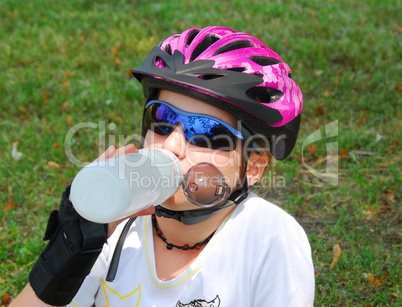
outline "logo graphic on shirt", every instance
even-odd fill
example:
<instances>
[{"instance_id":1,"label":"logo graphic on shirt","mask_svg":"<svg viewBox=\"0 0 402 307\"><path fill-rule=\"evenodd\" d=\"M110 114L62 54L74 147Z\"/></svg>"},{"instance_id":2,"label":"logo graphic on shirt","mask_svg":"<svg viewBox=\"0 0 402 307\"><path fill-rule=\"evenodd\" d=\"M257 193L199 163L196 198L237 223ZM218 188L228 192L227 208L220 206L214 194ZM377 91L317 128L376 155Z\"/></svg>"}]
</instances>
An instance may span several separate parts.
<instances>
[{"instance_id":1,"label":"logo graphic on shirt","mask_svg":"<svg viewBox=\"0 0 402 307\"><path fill-rule=\"evenodd\" d=\"M141 285L140 285L133 291L132 292L125 295L122 295L116 291L111 288L105 281L106 280L102 280L102 286L104 295L106 302L107 303L105 307L114 306L118 306L121 301L124 300L125 306L134 306L138 307L140 306L141 296Z\"/></svg>"},{"instance_id":2,"label":"logo graphic on shirt","mask_svg":"<svg viewBox=\"0 0 402 307\"><path fill-rule=\"evenodd\" d=\"M208 302L205 300L197 299L199 300L194 300L187 304L184 304L179 301L177 302L176 307L219 307L220 305L220 299L218 295L217 295L215 299L209 302Z\"/></svg>"}]
</instances>

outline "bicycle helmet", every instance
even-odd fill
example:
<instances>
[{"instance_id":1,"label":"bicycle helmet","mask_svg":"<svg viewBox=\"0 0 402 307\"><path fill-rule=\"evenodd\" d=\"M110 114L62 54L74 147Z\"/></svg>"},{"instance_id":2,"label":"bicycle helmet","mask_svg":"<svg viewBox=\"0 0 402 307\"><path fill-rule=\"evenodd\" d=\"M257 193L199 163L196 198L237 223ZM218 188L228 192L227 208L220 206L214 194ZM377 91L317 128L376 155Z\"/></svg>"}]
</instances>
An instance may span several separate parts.
<instances>
[{"instance_id":1,"label":"bicycle helmet","mask_svg":"<svg viewBox=\"0 0 402 307\"><path fill-rule=\"evenodd\" d=\"M276 159L283 160L290 154L295 144L299 130L303 100L301 90L297 84L291 77L291 71L288 65L273 51L253 36L225 27L212 26L205 28L191 28L182 33L171 36L152 49L145 61L142 65L132 70L133 75L142 85L145 98L150 100L155 90L166 89L178 92L200 100L231 113L245 125L252 135L259 135L268 140L267 147Z\"/></svg>"}]
</instances>

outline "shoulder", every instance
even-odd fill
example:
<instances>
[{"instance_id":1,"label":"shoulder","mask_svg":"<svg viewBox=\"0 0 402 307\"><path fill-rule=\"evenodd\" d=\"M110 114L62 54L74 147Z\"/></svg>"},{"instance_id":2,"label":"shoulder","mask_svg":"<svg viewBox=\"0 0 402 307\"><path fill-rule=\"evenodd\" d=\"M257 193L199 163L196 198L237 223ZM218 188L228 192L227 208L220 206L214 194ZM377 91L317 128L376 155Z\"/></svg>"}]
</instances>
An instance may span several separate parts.
<instances>
[{"instance_id":1,"label":"shoulder","mask_svg":"<svg viewBox=\"0 0 402 307\"><path fill-rule=\"evenodd\" d=\"M289 214L278 206L259 197L252 192L247 199L236 207L231 217L233 223L232 232L242 239L236 241L237 246L248 247L242 249L247 260L252 262L252 275L250 286L253 292L256 306L262 306L268 303L274 306L312 306L314 297L314 269L310 245L306 233L297 221Z\"/></svg>"},{"instance_id":2,"label":"shoulder","mask_svg":"<svg viewBox=\"0 0 402 307\"><path fill-rule=\"evenodd\" d=\"M231 219L234 227L242 229L242 231L247 232L249 238L258 238L259 246L285 245L292 243L299 245L300 248L304 249L306 253L310 253L310 245L306 234L304 230L296 220L287 212L278 206L258 196L254 193L250 193L248 197L234 209Z\"/></svg>"},{"instance_id":3,"label":"shoulder","mask_svg":"<svg viewBox=\"0 0 402 307\"><path fill-rule=\"evenodd\" d=\"M293 226L297 228L301 227L295 219L288 213L284 210L278 206L258 196L254 193L250 193L248 197L241 203L236 207L233 213L233 218L245 221L250 221L255 225L259 225L261 224L271 228L282 228L282 226L280 225Z\"/></svg>"}]
</instances>

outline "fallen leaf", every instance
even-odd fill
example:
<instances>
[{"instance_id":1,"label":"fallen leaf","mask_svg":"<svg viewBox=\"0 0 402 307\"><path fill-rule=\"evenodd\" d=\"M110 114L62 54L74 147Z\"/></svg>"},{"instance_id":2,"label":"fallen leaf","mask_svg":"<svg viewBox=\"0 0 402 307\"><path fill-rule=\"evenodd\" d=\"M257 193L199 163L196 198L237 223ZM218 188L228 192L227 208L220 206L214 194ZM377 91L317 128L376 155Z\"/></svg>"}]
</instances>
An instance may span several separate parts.
<instances>
[{"instance_id":1,"label":"fallen leaf","mask_svg":"<svg viewBox=\"0 0 402 307\"><path fill-rule=\"evenodd\" d=\"M288 50L289 48L289 41L288 37L285 37L284 40L285 49Z\"/></svg>"},{"instance_id":2,"label":"fallen leaf","mask_svg":"<svg viewBox=\"0 0 402 307\"><path fill-rule=\"evenodd\" d=\"M9 211L15 207L16 205L16 203L14 202L8 202L3 208L4 211Z\"/></svg>"},{"instance_id":3,"label":"fallen leaf","mask_svg":"<svg viewBox=\"0 0 402 307\"><path fill-rule=\"evenodd\" d=\"M67 79L65 79L63 83L63 89L66 95L69 95L68 87L69 83L69 80Z\"/></svg>"},{"instance_id":4,"label":"fallen leaf","mask_svg":"<svg viewBox=\"0 0 402 307\"><path fill-rule=\"evenodd\" d=\"M323 71L321 70L315 70L314 73L315 76L319 76L323 74Z\"/></svg>"},{"instance_id":5,"label":"fallen leaf","mask_svg":"<svg viewBox=\"0 0 402 307\"><path fill-rule=\"evenodd\" d=\"M109 118L113 121L119 123L123 122L122 121L122 118L120 116L113 112L108 112L108 118Z\"/></svg>"},{"instance_id":6,"label":"fallen leaf","mask_svg":"<svg viewBox=\"0 0 402 307\"><path fill-rule=\"evenodd\" d=\"M132 78L133 78L132 72L132 68L128 68L126 71L127 76L131 79Z\"/></svg>"},{"instance_id":7,"label":"fallen leaf","mask_svg":"<svg viewBox=\"0 0 402 307\"><path fill-rule=\"evenodd\" d=\"M316 119L315 124L316 130L319 130L320 128L320 123L318 119Z\"/></svg>"},{"instance_id":8,"label":"fallen leaf","mask_svg":"<svg viewBox=\"0 0 402 307\"><path fill-rule=\"evenodd\" d=\"M343 148L345 149L341 149L339 152L339 155L340 159L344 160L348 158L348 156L349 150L347 148Z\"/></svg>"},{"instance_id":9,"label":"fallen leaf","mask_svg":"<svg viewBox=\"0 0 402 307\"><path fill-rule=\"evenodd\" d=\"M315 167L322 164L328 160L329 158L329 156L322 156L318 157L314 164Z\"/></svg>"},{"instance_id":10,"label":"fallen leaf","mask_svg":"<svg viewBox=\"0 0 402 307\"><path fill-rule=\"evenodd\" d=\"M371 220L376 218L377 210L376 210L370 206L369 206L368 210L362 210L362 214L364 215L367 220Z\"/></svg>"},{"instance_id":11,"label":"fallen leaf","mask_svg":"<svg viewBox=\"0 0 402 307\"><path fill-rule=\"evenodd\" d=\"M112 49L112 53L114 57L117 57L118 56L118 52L119 52L118 48L114 47Z\"/></svg>"},{"instance_id":12,"label":"fallen leaf","mask_svg":"<svg viewBox=\"0 0 402 307\"><path fill-rule=\"evenodd\" d=\"M25 58L18 60L18 65L21 66L25 66L29 61L29 59L28 58Z\"/></svg>"},{"instance_id":13,"label":"fallen leaf","mask_svg":"<svg viewBox=\"0 0 402 307\"><path fill-rule=\"evenodd\" d=\"M25 106L19 106L19 110L22 112L27 113L28 112L28 108Z\"/></svg>"},{"instance_id":14,"label":"fallen leaf","mask_svg":"<svg viewBox=\"0 0 402 307\"><path fill-rule=\"evenodd\" d=\"M332 269L339 260L341 256L342 251L340 246L339 244L335 244L333 247L333 259L330 265L330 269Z\"/></svg>"},{"instance_id":15,"label":"fallen leaf","mask_svg":"<svg viewBox=\"0 0 402 307\"><path fill-rule=\"evenodd\" d=\"M401 26L397 24L396 23L395 27L401 34L402 32L402 26Z\"/></svg>"},{"instance_id":16,"label":"fallen leaf","mask_svg":"<svg viewBox=\"0 0 402 307\"><path fill-rule=\"evenodd\" d=\"M54 161L48 161L47 165L50 167L55 168L60 168L60 167L59 163L58 163Z\"/></svg>"},{"instance_id":17,"label":"fallen leaf","mask_svg":"<svg viewBox=\"0 0 402 307\"><path fill-rule=\"evenodd\" d=\"M68 112L69 108L69 100L65 100L67 101L64 101L62 105L62 109L64 112Z\"/></svg>"},{"instance_id":18,"label":"fallen leaf","mask_svg":"<svg viewBox=\"0 0 402 307\"><path fill-rule=\"evenodd\" d=\"M360 119L359 124L358 122L358 127L360 127L367 121L368 117L366 116L362 116Z\"/></svg>"},{"instance_id":19,"label":"fallen leaf","mask_svg":"<svg viewBox=\"0 0 402 307\"><path fill-rule=\"evenodd\" d=\"M387 278L388 278L389 274L390 273L387 273L382 277L379 279L376 278L372 275L374 274L368 273L367 276L367 278L369 282L370 283L374 285L378 286L384 283Z\"/></svg>"},{"instance_id":20,"label":"fallen leaf","mask_svg":"<svg viewBox=\"0 0 402 307\"><path fill-rule=\"evenodd\" d=\"M395 150L399 145L399 141L397 141L391 146L390 146L389 150L393 153Z\"/></svg>"},{"instance_id":21,"label":"fallen leaf","mask_svg":"<svg viewBox=\"0 0 402 307\"><path fill-rule=\"evenodd\" d=\"M324 285L319 284L318 287L318 291L319 291L321 295L323 295L328 292L330 291L323 286Z\"/></svg>"},{"instance_id":22,"label":"fallen leaf","mask_svg":"<svg viewBox=\"0 0 402 307\"><path fill-rule=\"evenodd\" d=\"M10 295L7 293L3 295L2 302L3 305L8 305L10 302Z\"/></svg>"},{"instance_id":23,"label":"fallen leaf","mask_svg":"<svg viewBox=\"0 0 402 307\"><path fill-rule=\"evenodd\" d=\"M336 76L335 81L335 86L338 87L340 83L340 79L339 76Z\"/></svg>"},{"instance_id":24,"label":"fallen leaf","mask_svg":"<svg viewBox=\"0 0 402 307\"><path fill-rule=\"evenodd\" d=\"M402 84L397 85L395 86L395 90L399 92L402 92Z\"/></svg>"},{"instance_id":25,"label":"fallen leaf","mask_svg":"<svg viewBox=\"0 0 402 307\"><path fill-rule=\"evenodd\" d=\"M60 144L56 143L52 144L52 147L55 149L59 149L60 148Z\"/></svg>"},{"instance_id":26,"label":"fallen leaf","mask_svg":"<svg viewBox=\"0 0 402 307\"><path fill-rule=\"evenodd\" d=\"M379 134L380 133L377 133L375 141L376 142L380 141L383 137L384 139L384 136Z\"/></svg>"},{"instance_id":27,"label":"fallen leaf","mask_svg":"<svg viewBox=\"0 0 402 307\"><path fill-rule=\"evenodd\" d=\"M316 110L315 115L323 115L324 113L324 111L325 105L318 105Z\"/></svg>"},{"instance_id":28,"label":"fallen leaf","mask_svg":"<svg viewBox=\"0 0 402 307\"><path fill-rule=\"evenodd\" d=\"M380 205L380 208L379 213L384 214L393 209L392 208L392 207L388 205Z\"/></svg>"},{"instance_id":29,"label":"fallen leaf","mask_svg":"<svg viewBox=\"0 0 402 307\"><path fill-rule=\"evenodd\" d=\"M389 200L394 204L396 203L395 196L394 192L392 190L388 189L385 192L385 197Z\"/></svg>"},{"instance_id":30,"label":"fallen leaf","mask_svg":"<svg viewBox=\"0 0 402 307\"><path fill-rule=\"evenodd\" d=\"M113 61L115 65L115 70L118 71L120 66L120 59L117 57L116 56L113 60Z\"/></svg>"},{"instance_id":31,"label":"fallen leaf","mask_svg":"<svg viewBox=\"0 0 402 307\"><path fill-rule=\"evenodd\" d=\"M72 120L72 117L69 115L66 116L66 121L70 126L74 126L74 124Z\"/></svg>"},{"instance_id":32,"label":"fallen leaf","mask_svg":"<svg viewBox=\"0 0 402 307\"><path fill-rule=\"evenodd\" d=\"M329 97L333 96L336 92L337 91L332 91L326 90L325 92L324 90L323 96L325 97Z\"/></svg>"},{"instance_id":33,"label":"fallen leaf","mask_svg":"<svg viewBox=\"0 0 402 307\"><path fill-rule=\"evenodd\" d=\"M312 156L316 156L316 150L317 148L315 144L309 144L308 146L308 150Z\"/></svg>"},{"instance_id":34,"label":"fallen leaf","mask_svg":"<svg viewBox=\"0 0 402 307\"><path fill-rule=\"evenodd\" d=\"M11 155L14 160L17 161L21 158L23 154L17 150L17 148L18 142L13 142L12 144L12 148Z\"/></svg>"},{"instance_id":35,"label":"fallen leaf","mask_svg":"<svg viewBox=\"0 0 402 307\"><path fill-rule=\"evenodd\" d=\"M42 98L43 102L47 102L49 97L48 92L45 90L43 90L42 93Z\"/></svg>"}]
</instances>

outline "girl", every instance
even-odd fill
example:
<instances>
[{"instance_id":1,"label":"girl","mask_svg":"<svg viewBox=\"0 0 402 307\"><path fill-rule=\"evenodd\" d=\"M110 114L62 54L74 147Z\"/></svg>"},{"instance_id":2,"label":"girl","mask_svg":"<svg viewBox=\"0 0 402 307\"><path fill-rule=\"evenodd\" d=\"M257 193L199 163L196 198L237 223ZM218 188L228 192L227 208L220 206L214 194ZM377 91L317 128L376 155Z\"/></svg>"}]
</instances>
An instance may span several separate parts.
<instances>
[{"instance_id":1,"label":"girl","mask_svg":"<svg viewBox=\"0 0 402 307\"><path fill-rule=\"evenodd\" d=\"M197 202L181 190L159 206L142 211L137 219L132 218L120 224L99 225L85 220L76 213L68 199L69 189L64 193L59 212L51 215L45 237L51 240L30 273L30 282L11 306L40 306L68 304L74 306L312 306L314 297L314 274L309 243L303 230L293 218L281 209L254 194L251 189L261 178L271 159L283 160L289 155L295 144L299 128L302 108L302 93L291 76L291 71L278 55L252 36L228 28L211 26L203 29L193 28L170 37L152 49L144 64L133 70L133 74L142 85L146 101L142 125L143 147L163 148L175 154L181 163L185 174L200 163L206 163L221 174L225 182L225 192L212 203ZM111 147L98 159L107 159L120 154L137 152L136 148L131 144L117 150Z\"/></svg>"}]
</instances>

